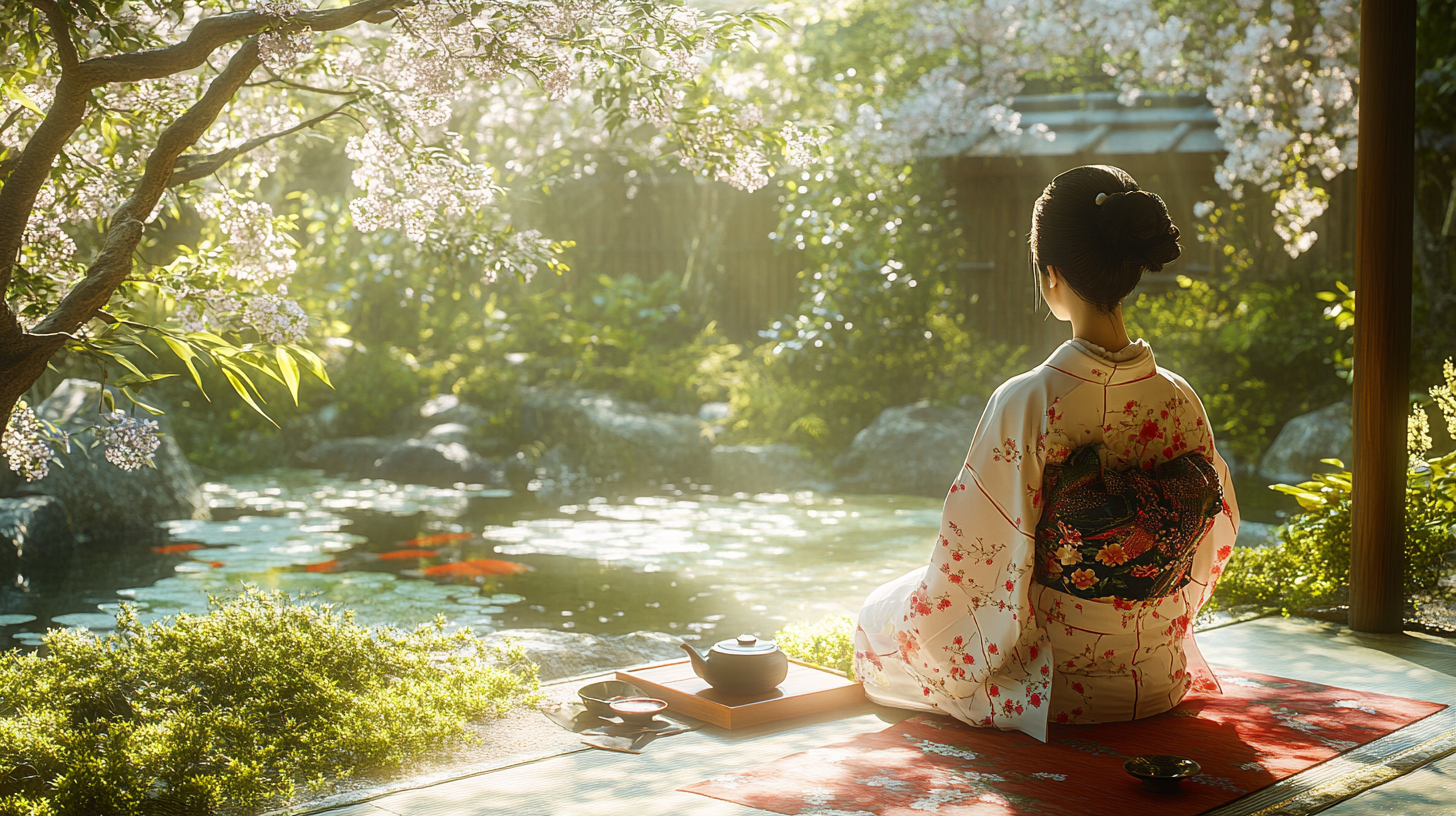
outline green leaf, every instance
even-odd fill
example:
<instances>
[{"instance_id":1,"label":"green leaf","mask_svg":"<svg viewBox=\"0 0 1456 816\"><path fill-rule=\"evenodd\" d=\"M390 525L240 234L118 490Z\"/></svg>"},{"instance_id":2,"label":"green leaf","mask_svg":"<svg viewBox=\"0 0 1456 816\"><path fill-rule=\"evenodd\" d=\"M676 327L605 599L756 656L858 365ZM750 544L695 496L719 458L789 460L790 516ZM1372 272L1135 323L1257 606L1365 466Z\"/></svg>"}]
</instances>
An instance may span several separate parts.
<instances>
[{"instance_id":1,"label":"green leaf","mask_svg":"<svg viewBox=\"0 0 1456 816\"><path fill-rule=\"evenodd\" d=\"M272 420L270 416L263 411L239 377L240 372L236 374L228 367L223 367L222 371L235 390L245 401L252 408L277 428L277 423ZM246 375L242 376L246 379Z\"/></svg>"},{"instance_id":2,"label":"green leaf","mask_svg":"<svg viewBox=\"0 0 1456 816\"><path fill-rule=\"evenodd\" d=\"M298 405L299 372L297 363L283 346L275 347L275 353L280 371L293 399L294 403Z\"/></svg>"},{"instance_id":3,"label":"green leaf","mask_svg":"<svg viewBox=\"0 0 1456 816\"><path fill-rule=\"evenodd\" d=\"M210 400L205 391L199 374L193 362L197 355L188 343L165 334L161 336L163 340L176 355L183 361L193 378L204 398Z\"/></svg>"},{"instance_id":4,"label":"green leaf","mask_svg":"<svg viewBox=\"0 0 1456 816\"><path fill-rule=\"evenodd\" d=\"M4 91L6 96L22 105L36 114L44 116L44 113L37 103L32 99L20 88L10 84L4 84Z\"/></svg>"},{"instance_id":5,"label":"green leaf","mask_svg":"<svg viewBox=\"0 0 1456 816\"><path fill-rule=\"evenodd\" d=\"M123 394L135 405L147 411L153 415L163 415L165 412L140 400L132 389L128 387L122 387Z\"/></svg>"},{"instance_id":6,"label":"green leaf","mask_svg":"<svg viewBox=\"0 0 1456 816\"><path fill-rule=\"evenodd\" d=\"M288 345L290 351L302 358L303 364L318 378L331 388L333 387L327 375L324 364L321 358L309 349L296 345Z\"/></svg>"}]
</instances>

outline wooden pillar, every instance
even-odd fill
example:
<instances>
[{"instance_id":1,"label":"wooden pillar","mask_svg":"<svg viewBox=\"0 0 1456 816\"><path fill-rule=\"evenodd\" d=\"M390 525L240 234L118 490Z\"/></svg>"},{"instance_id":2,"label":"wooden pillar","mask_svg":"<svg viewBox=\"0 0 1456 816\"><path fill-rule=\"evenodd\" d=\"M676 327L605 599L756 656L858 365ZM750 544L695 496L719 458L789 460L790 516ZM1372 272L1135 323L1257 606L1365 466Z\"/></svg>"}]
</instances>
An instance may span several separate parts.
<instances>
[{"instance_id":1,"label":"wooden pillar","mask_svg":"<svg viewBox=\"0 0 1456 816\"><path fill-rule=\"evenodd\" d=\"M1401 629L1404 604L1404 504L1411 323L1414 108L1416 0L1367 0L1361 4L1357 234L1356 239L1356 282L1353 515L1349 625L1359 632L1395 632Z\"/></svg>"}]
</instances>

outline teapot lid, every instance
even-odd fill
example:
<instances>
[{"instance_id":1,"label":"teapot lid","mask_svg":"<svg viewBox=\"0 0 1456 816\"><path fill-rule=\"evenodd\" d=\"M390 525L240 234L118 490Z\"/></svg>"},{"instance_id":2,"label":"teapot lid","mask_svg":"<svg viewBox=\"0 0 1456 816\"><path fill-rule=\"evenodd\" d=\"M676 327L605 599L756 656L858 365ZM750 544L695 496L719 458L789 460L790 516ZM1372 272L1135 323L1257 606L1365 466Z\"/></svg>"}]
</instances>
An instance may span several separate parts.
<instances>
[{"instance_id":1,"label":"teapot lid","mask_svg":"<svg viewBox=\"0 0 1456 816\"><path fill-rule=\"evenodd\" d=\"M759 640L756 636L749 634L743 634L734 639L723 640L715 644L712 651L725 653L746 655L753 654L767 654L777 651L777 645L772 641Z\"/></svg>"}]
</instances>

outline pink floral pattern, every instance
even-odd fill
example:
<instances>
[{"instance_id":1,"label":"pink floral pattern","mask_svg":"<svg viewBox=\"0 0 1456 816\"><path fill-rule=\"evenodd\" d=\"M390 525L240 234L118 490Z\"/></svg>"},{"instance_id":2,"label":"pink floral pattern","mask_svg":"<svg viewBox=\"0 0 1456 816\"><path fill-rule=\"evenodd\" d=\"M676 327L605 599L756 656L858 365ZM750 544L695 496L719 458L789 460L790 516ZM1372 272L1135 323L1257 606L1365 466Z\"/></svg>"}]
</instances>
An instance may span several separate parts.
<instances>
[{"instance_id":1,"label":"pink floral pattern","mask_svg":"<svg viewBox=\"0 0 1456 816\"><path fill-rule=\"evenodd\" d=\"M939 533L928 564L877 589L864 603L855 640L855 670L871 698L883 704L947 713L969 724L1025 732L1044 741L1048 722L1088 722L1148 716L1173 707L1190 688L1218 688L1192 639L1188 623L1206 602L1237 537L1238 513L1226 467L1217 454L1202 405L1185 380L1156 366L1150 349L1124 363L1105 362L1068 342L1035 369L1004 384L992 398L971 444L965 465L947 494ZM1034 584L1035 531L1043 509L1042 474L1047 464L1063 462L1073 449L1099 442L1109 468L1150 467L1194 450L1213 460L1226 498L1221 513L1199 542L1186 585L1169 597L1133 603L1086 601ZM1095 565L1122 565L1132 557L1121 543L1086 551L1076 529L1057 529L1063 542L1041 566L1077 585L1098 580Z\"/></svg>"}]
</instances>

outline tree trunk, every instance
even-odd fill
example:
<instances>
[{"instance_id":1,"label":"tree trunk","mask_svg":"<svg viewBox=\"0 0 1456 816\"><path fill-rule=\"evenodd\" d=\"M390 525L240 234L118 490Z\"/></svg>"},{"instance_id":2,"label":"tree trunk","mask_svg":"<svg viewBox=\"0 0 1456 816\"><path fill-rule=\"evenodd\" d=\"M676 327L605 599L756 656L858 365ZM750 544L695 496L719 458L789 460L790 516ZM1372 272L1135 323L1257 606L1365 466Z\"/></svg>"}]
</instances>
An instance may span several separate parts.
<instances>
[{"instance_id":1,"label":"tree trunk","mask_svg":"<svg viewBox=\"0 0 1456 816\"><path fill-rule=\"evenodd\" d=\"M18 327L0 342L0 415L7 425L16 404L43 374L51 357L64 346L65 336L36 336L19 332Z\"/></svg>"}]
</instances>

